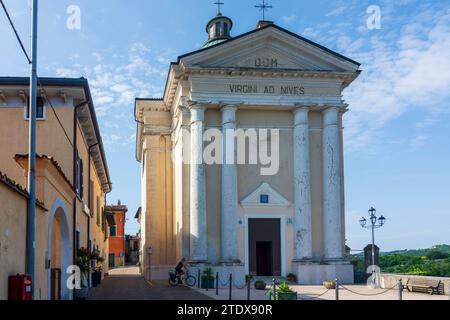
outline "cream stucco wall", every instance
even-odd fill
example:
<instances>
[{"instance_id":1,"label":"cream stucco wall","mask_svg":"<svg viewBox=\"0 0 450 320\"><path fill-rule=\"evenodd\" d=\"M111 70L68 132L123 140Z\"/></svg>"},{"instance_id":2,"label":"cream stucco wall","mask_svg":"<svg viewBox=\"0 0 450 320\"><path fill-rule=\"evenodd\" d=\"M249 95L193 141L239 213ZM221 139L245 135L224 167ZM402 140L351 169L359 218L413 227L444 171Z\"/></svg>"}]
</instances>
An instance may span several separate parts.
<instances>
[{"instance_id":1,"label":"cream stucco wall","mask_svg":"<svg viewBox=\"0 0 450 320\"><path fill-rule=\"evenodd\" d=\"M89 217L87 210L83 210L84 204L88 205L89 187L88 171L91 170L91 179L94 183L94 197L100 196L100 205L103 209L105 196L102 190L100 181L92 161L89 165L88 147L81 127L77 124L77 149L84 163L83 182L84 195L82 200L76 197L72 188L73 182L73 131L74 114L73 99L67 99L66 104L60 98L52 98L55 110L70 140L68 141L52 110L47 106L44 121L37 121L37 154L50 156L56 161L60 171L46 158L38 159L37 178L37 197L49 211L45 213L38 211L36 218L36 238L35 295L36 299L48 299L49 274L45 267L47 259L51 259L54 267L62 264L61 254L55 254L53 250L61 248L62 255L66 254L66 266L73 263L73 204L74 198L76 203L76 230L80 231L80 245L86 247L88 243L87 225L90 218L91 229L90 234L91 240L96 239L97 245L107 259L108 248L104 241L104 235L101 225L97 226L95 217ZM0 171L23 186L26 184L27 161L23 159L18 162L14 159L15 154L28 154L28 121L24 120L24 106L20 99L9 95L6 106L0 106L0 146L2 151L0 155ZM20 267L20 261L25 259L25 252L20 241L14 241L10 250L19 254L7 258L9 263L18 269L12 273L25 272L24 268ZM21 223L21 215L26 216L26 207L17 209L16 221L11 221L10 217L7 224L2 224L2 228L12 228ZM18 206L16 197L8 197L6 201L0 201L0 219L4 219L3 208ZM58 229L66 228L65 241L61 239L57 244L48 242L54 228L53 234L58 234ZM52 208L58 203L62 203L64 207L64 221L61 221L62 210L58 211L56 219L52 214ZM23 231L16 236L22 236L24 241L27 232ZM57 219L61 228L57 228L57 223L53 224ZM3 273L0 281L6 281ZM107 271L106 263L103 270Z\"/></svg>"}]
</instances>

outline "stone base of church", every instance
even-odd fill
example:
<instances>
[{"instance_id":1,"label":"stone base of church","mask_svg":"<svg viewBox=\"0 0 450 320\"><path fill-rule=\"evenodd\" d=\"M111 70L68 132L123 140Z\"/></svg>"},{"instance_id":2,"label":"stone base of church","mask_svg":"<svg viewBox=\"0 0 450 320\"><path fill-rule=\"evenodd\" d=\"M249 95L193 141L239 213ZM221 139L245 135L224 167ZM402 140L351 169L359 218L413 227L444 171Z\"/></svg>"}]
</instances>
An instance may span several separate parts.
<instances>
[{"instance_id":1,"label":"stone base of church","mask_svg":"<svg viewBox=\"0 0 450 320\"><path fill-rule=\"evenodd\" d=\"M215 265L193 265L189 266L189 270L190 274L197 278L198 276L198 271L200 271L200 275L202 275L204 270L208 268L212 269L213 276L216 277L217 272L219 275L219 285L222 286L228 285L230 276L232 273L233 282L235 286L240 286L245 285L245 278L246 274L244 266L242 263L236 263L232 264L222 265L223 264Z\"/></svg>"},{"instance_id":2,"label":"stone base of church","mask_svg":"<svg viewBox=\"0 0 450 320\"><path fill-rule=\"evenodd\" d=\"M297 275L297 280L298 284L303 285L321 285L324 281L338 279L341 284L354 284L354 272L353 265L347 262L340 262L323 264L315 263L301 263L293 262L293 270L295 270Z\"/></svg>"},{"instance_id":3,"label":"stone base of church","mask_svg":"<svg viewBox=\"0 0 450 320\"><path fill-rule=\"evenodd\" d=\"M168 280L169 278L169 271L174 268L174 266L168 265L156 265L158 266L154 266L143 268L142 272L145 279L149 281L157 281Z\"/></svg>"}]
</instances>

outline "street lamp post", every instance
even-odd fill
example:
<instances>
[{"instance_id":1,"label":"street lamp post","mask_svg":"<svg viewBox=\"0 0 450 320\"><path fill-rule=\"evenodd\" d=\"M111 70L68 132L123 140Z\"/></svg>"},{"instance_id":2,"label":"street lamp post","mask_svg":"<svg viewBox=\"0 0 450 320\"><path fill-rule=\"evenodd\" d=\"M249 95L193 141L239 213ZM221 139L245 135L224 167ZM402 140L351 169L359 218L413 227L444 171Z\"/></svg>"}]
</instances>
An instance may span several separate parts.
<instances>
[{"instance_id":1,"label":"street lamp post","mask_svg":"<svg viewBox=\"0 0 450 320\"><path fill-rule=\"evenodd\" d=\"M375 208L371 207L368 211L369 213L370 225L367 225L367 219L363 217L360 221L359 220L361 226L366 229L371 229L372 235L372 269L372 282L374 286L375 284L375 272L376 274L375 265L375 229L383 227L387 219L383 216L377 217Z\"/></svg>"}]
</instances>

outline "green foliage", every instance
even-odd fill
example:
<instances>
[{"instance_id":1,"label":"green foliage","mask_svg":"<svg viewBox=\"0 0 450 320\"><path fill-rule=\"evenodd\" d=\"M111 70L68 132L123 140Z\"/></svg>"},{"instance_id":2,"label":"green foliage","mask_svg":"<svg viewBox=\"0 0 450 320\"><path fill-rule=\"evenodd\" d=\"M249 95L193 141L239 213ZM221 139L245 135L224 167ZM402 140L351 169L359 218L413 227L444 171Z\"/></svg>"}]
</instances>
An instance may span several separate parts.
<instances>
[{"instance_id":1,"label":"green foliage","mask_svg":"<svg viewBox=\"0 0 450 320\"><path fill-rule=\"evenodd\" d=\"M286 282L284 282L276 289L277 293L292 293L294 292Z\"/></svg>"},{"instance_id":2,"label":"green foliage","mask_svg":"<svg viewBox=\"0 0 450 320\"><path fill-rule=\"evenodd\" d=\"M450 254L447 253L438 249L433 249L428 252L427 257L430 260L438 260L445 259L450 257Z\"/></svg>"},{"instance_id":3,"label":"green foliage","mask_svg":"<svg viewBox=\"0 0 450 320\"><path fill-rule=\"evenodd\" d=\"M77 265L80 269L81 274L86 277L87 276L89 271L90 271L89 256L88 250L85 248L81 248L78 250L77 259Z\"/></svg>"},{"instance_id":4,"label":"green foliage","mask_svg":"<svg viewBox=\"0 0 450 320\"><path fill-rule=\"evenodd\" d=\"M213 275L213 273L212 268L206 268L203 272L202 276L202 280L213 280L216 278Z\"/></svg>"},{"instance_id":5,"label":"green foliage","mask_svg":"<svg viewBox=\"0 0 450 320\"><path fill-rule=\"evenodd\" d=\"M384 253L380 255L380 267L383 273L393 273L413 275L419 275L445 277L450 277L450 246L446 245L439 245L430 249L426 249L403 251L397 251L389 253ZM351 261L354 266L356 272L365 272L364 267L364 260L362 256L358 255L357 256L353 256Z\"/></svg>"}]
</instances>

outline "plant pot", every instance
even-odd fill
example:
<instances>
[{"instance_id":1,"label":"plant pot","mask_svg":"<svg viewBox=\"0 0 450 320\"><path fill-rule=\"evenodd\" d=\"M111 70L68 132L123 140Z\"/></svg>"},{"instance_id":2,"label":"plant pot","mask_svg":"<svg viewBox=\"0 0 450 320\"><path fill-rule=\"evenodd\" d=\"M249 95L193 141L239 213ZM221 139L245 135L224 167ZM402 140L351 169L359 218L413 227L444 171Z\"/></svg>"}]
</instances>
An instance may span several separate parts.
<instances>
[{"instance_id":1,"label":"plant pot","mask_svg":"<svg viewBox=\"0 0 450 320\"><path fill-rule=\"evenodd\" d=\"M295 277L287 277L288 282L295 283L297 282L295 281L297 281Z\"/></svg>"},{"instance_id":2,"label":"plant pot","mask_svg":"<svg viewBox=\"0 0 450 320\"><path fill-rule=\"evenodd\" d=\"M277 300L289 300L289 301L293 300L297 300L297 292L278 292L277 295Z\"/></svg>"},{"instance_id":3,"label":"plant pot","mask_svg":"<svg viewBox=\"0 0 450 320\"><path fill-rule=\"evenodd\" d=\"M201 288L204 289L214 289L215 287L215 280L214 278L210 278L202 277L201 280Z\"/></svg>"},{"instance_id":4,"label":"plant pot","mask_svg":"<svg viewBox=\"0 0 450 320\"><path fill-rule=\"evenodd\" d=\"M83 287L80 289L76 289L75 292L75 300L86 300L88 295L89 289L87 287Z\"/></svg>"},{"instance_id":5,"label":"plant pot","mask_svg":"<svg viewBox=\"0 0 450 320\"><path fill-rule=\"evenodd\" d=\"M92 272L92 287L97 287L99 285L97 272Z\"/></svg>"},{"instance_id":6,"label":"plant pot","mask_svg":"<svg viewBox=\"0 0 450 320\"><path fill-rule=\"evenodd\" d=\"M256 282L255 281L255 285L254 285L256 290L265 290L266 288L266 283Z\"/></svg>"},{"instance_id":7,"label":"plant pot","mask_svg":"<svg viewBox=\"0 0 450 320\"><path fill-rule=\"evenodd\" d=\"M336 283L331 281L325 281L324 280L323 285L326 289L333 290L331 289L336 289Z\"/></svg>"}]
</instances>

